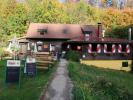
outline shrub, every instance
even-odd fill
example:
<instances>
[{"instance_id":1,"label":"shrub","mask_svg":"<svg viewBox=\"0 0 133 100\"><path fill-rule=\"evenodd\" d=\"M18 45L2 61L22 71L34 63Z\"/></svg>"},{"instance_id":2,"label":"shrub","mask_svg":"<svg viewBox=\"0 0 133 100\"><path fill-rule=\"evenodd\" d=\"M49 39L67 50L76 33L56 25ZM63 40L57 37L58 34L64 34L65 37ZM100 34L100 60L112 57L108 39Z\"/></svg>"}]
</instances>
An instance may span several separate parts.
<instances>
[{"instance_id":1,"label":"shrub","mask_svg":"<svg viewBox=\"0 0 133 100\"><path fill-rule=\"evenodd\" d=\"M107 70L103 69L97 68L93 66L82 65L78 63L74 62L70 62L68 65L69 74L73 83L73 92L72 90L73 96L73 100L133 100L133 93L132 86L129 84L132 84L132 75L128 73L125 73L117 71L106 69Z\"/></svg>"},{"instance_id":2,"label":"shrub","mask_svg":"<svg viewBox=\"0 0 133 100\"><path fill-rule=\"evenodd\" d=\"M76 61L74 62L79 62L80 61L80 57L78 53L78 52L71 50L69 50L66 54L66 56L65 56L67 60Z\"/></svg>"},{"instance_id":3,"label":"shrub","mask_svg":"<svg viewBox=\"0 0 133 100\"><path fill-rule=\"evenodd\" d=\"M92 90L91 88L92 95L93 95L97 97L102 100L106 100L104 99L111 100L132 100L133 96L132 94L130 94L128 90L127 90L123 87L119 86L119 85L107 80L105 77L101 77L97 78L96 82L93 82L91 85Z\"/></svg>"},{"instance_id":4,"label":"shrub","mask_svg":"<svg viewBox=\"0 0 133 100\"><path fill-rule=\"evenodd\" d=\"M119 27L121 26L117 27L116 27L108 31L107 34L108 37L119 38L129 39L128 38L128 29L131 28L132 28L133 31L133 25L131 24L132 25L123 26ZM133 36L132 37L133 39Z\"/></svg>"}]
</instances>

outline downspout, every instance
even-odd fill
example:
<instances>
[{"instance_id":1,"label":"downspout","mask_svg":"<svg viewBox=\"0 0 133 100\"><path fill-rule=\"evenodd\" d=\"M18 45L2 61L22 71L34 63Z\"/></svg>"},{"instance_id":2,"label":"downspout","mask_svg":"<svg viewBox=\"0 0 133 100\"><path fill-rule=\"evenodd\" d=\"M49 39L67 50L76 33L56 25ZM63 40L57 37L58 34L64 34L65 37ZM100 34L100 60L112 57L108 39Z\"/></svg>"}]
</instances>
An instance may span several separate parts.
<instances>
[{"instance_id":1,"label":"downspout","mask_svg":"<svg viewBox=\"0 0 133 100\"><path fill-rule=\"evenodd\" d=\"M131 42L132 38L131 39L132 35L132 28L129 28L128 31L128 39L131 44L131 54L132 52L131 57L132 60L131 65L131 73L133 73L133 43Z\"/></svg>"}]
</instances>

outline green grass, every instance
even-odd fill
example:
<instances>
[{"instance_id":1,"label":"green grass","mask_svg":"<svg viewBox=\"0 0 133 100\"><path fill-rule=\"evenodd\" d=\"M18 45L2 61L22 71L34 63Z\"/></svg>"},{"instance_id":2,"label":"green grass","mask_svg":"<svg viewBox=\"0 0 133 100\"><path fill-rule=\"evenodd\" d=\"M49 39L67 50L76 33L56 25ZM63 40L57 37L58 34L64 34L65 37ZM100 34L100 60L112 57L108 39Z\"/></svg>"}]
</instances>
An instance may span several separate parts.
<instances>
[{"instance_id":1,"label":"green grass","mask_svg":"<svg viewBox=\"0 0 133 100\"><path fill-rule=\"evenodd\" d=\"M23 69L21 72L21 77L20 88L16 85L7 85L4 83L5 79L5 67L4 67L6 62L4 61L0 61L0 100L38 100L39 96L40 96L40 94L44 88L47 84L47 83L52 75L52 72L57 68L55 67L53 67L48 70L50 71L46 71L42 70L43 71L38 70L37 72L37 76L33 77L28 77L23 74ZM55 66L57 64L53 65Z\"/></svg>"},{"instance_id":2,"label":"green grass","mask_svg":"<svg viewBox=\"0 0 133 100\"><path fill-rule=\"evenodd\" d=\"M129 73L119 71L111 70L107 69L97 68L93 66L82 65L82 64L77 63L73 62L69 62L68 68L69 70L69 74L72 80L74 85L73 90L73 99L76 100L133 100L133 75Z\"/></svg>"}]
</instances>

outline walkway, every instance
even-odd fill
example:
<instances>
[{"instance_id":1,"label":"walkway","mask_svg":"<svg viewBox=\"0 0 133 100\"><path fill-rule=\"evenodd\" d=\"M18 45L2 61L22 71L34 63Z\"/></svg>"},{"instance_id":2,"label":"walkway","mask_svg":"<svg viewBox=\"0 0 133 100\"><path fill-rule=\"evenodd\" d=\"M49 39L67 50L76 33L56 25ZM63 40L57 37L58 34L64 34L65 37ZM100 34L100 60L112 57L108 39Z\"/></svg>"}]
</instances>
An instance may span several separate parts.
<instances>
[{"instance_id":1,"label":"walkway","mask_svg":"<svg viewBox=\"0 0 133 100\"><path fill-rule=\"evenodd\" d=\"M67 61L63 59L61 59L59 63L59 65L53 79L48 88L48 92L47 90L45 96L43 100L71 100L72 95L71 97L72 84L69 78L68 74L67 65Z\"/></svg>"}]
</instances>

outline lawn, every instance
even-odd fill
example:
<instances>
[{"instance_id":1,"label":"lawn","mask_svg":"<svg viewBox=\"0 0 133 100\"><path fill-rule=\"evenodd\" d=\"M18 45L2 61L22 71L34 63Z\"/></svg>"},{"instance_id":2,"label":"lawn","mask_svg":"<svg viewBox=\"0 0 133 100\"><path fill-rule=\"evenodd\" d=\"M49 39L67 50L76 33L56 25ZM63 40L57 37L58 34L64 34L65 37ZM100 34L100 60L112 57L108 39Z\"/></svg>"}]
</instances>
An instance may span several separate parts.
<instances>
[{"instance_id":1,"label":"lawn","mask_svg":"<svg viewBox=\"0 0 133 100\"><path fill-rule=\"evenodd\" d=\"M56 68L56 64L48 70L46 71L42 70L38 70L37 72L37 76L33 77L28 77L23 74L23 68L21 72L21 77L20 88L16 85L7 85L4 83L5 77L5 63L7 62L3 61L0 61L0 100L38 100L39 97L41 92L42 92L43 88L47 85L47 83L52 75L52 73Z\"/></svg>"},{"instance_id":2,"label":"lawn","mask_svg":"<svg viewBox=\"0 0 133 100\"><path fill-rule=\"evenodd\" d=\"M120 71L111 70L107 69L98 68L93 66L89 66L81 64L74 62L69 62L68 66L69 72L69 74L72 80L74 85L73 88L73 100L133 100L133 74Z\"/></svg>"}]
</instances>

